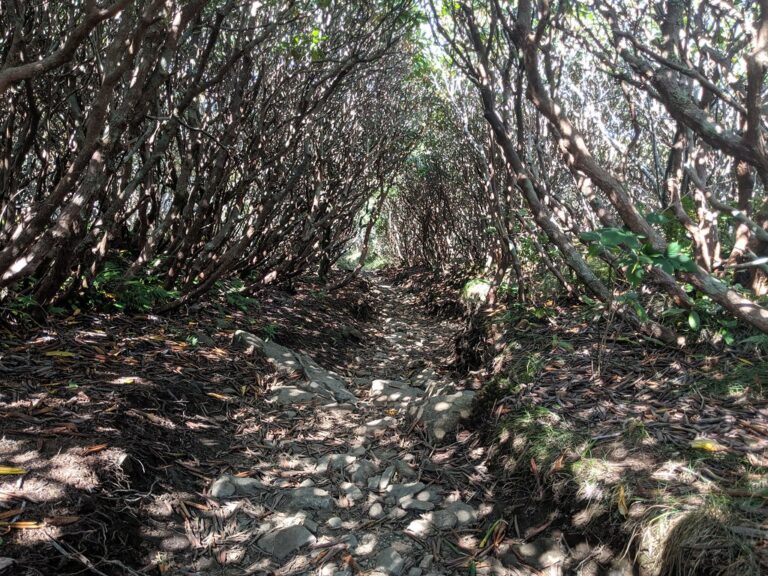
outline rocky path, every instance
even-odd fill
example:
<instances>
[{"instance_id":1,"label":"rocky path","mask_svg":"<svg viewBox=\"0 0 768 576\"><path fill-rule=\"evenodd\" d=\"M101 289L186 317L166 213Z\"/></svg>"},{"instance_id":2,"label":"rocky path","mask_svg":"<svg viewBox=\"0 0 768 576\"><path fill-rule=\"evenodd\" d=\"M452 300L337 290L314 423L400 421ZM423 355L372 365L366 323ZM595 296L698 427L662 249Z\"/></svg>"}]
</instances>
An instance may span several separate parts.
<instances>
[{"instance_id":1,"label":"rocky path","mask_svg":"<svg viewBox=\"0 0 768 576\"><path fill-rule=\"evenodd\" d=\"M241 554L251 561L245 573L306 574L382 574L390 576L487 572L488 563L472 561L484 538L480 529L491 507L484 503L484 491L489 487L481 449L469 450L454 440L460 418L468 414L473 394L437 374L456 326L426 317L410 296L378 283L373 294L383 305L375 330L382 345L363 351L345 376L326 370L310 357L239 331L234 342L252 353L263 353L286 377L270 392L275 411L264 423L284 432L266 438L264 445L251 448L259 455L256 475L246 478L223 475L210 486L210 496L222 503L221 538L242 541L242 547L230 547L230 554ZM230 573L243 574L241 565Z\"/></svg>"}]
</instances>

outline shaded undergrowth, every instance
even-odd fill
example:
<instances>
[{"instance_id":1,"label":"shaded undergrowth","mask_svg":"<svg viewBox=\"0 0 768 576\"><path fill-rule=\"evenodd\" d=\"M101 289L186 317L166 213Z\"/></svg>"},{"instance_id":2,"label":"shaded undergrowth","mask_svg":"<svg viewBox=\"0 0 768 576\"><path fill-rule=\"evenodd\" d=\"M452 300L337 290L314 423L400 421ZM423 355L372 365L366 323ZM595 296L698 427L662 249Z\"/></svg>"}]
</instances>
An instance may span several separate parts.
<instances>
[{"instance_id":1,"label":"shaded undergrowth","mask_svg":"<svg viewBox=\"0 0 768 576\"><path fill-rule=\"evenodd\" d=\"M556 527L573 537L591 536L613 550L614 557L631 558L641 573L679 575L704 574L761 574L768 568L766 519L768 493L767 426L768 403L763 399L763 363L747 351L717 353L711 350L676 351L622 337L625 326L606 327L600 322L585 322L578 307L559 307L557 316L516 318L508 324L505 351L496 358L495 373L476 402L473 422L482 428L486 442L493 450L497 473L505 487L498 492L500 515L515 519L523 533Z\"/></svg>"}]
</instances>

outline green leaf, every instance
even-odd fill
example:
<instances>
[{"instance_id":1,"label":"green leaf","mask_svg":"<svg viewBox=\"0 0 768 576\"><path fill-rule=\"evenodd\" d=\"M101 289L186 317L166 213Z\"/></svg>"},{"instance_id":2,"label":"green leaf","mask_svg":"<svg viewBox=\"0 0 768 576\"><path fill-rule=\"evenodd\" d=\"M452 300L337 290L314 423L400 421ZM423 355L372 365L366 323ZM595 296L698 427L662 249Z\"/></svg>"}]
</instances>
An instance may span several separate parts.
<instances>
[{"instance_id":1,"label":"green leaf","mask_svg":"<svg viewBox=\"0 0 768 576\"><path fill-rule=\"evenodd\" d=\"M701 325L700 315L694 310L690 310L688 318L688 323L691 329L698 331Z\"/></svg>"}]
</instances>

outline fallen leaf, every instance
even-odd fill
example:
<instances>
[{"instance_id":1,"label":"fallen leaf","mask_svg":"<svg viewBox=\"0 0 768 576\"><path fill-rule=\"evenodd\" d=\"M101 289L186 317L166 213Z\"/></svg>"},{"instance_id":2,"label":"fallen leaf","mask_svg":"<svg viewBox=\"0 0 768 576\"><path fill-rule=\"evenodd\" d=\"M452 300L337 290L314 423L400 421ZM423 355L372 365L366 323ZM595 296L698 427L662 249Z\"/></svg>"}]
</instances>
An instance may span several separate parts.
<instances>
[{"instance_id":1,"label":"fallen leaf","mask_svg":"<svg viewBox=\"0 0 768 576\"><path fill-rule=\"evenodd\" d=\"M87 455L102 451L108 447L108 444L104 443L102 444L95 445L85 448L83 452L83 455Z\"/></svg>"},{"instance_id":2,"label":"fallen leaf","mask_svg":"<svg viewBox=\"0 0 768 576\"><path fill-rule=\"evenodd\" d=\"M714 440L703 438L696 438L690 442L690 447L695 449L699 449L711 452L716 452L723 451L726 449Z\"/></svg>"},{"instance_id":3,"label":"fallen leaf","mask_svg":"<svg viewBox=\"0 0 768 576\"><path fill-rule=\"evenodd\" d=\"M39 522L33 521L19 521L15 522L0 522L0 526L1 526L13 529L40 529L44 527L44 524Z\"/></svg>"},{"instance_id":4,"label":"fallen leaf","mask_svg":"<svg viewBox=\"0 0 768 576\"><path fill-rule=\"evenodd\" d=\"M51 526L63 526L73 524L77 522L81 519L79 516L58 516L54 517L49 517L44 520L45 524Z\"/></svg>"},{"instance_id":5,"label":"fallen leaf","mask_svg":"<svg viewBox=\"0 0 768 576\"><path fill-rule=\"evenodd\" d=\"M616 499L618 509L622 516L627 516L628 512L628 509L626 501L626 495L624 485L619 485Z\"/></svg>"},{"instance_id":6,"label":"fallen leaf","mask_svg":"<svg viewBox=\"0 0 768 576\"><path fill-rule=\"evenodd\" d=\"M72 357L76 356L76 354L72 352L58 350L54 350L52 351L48 351L44 353L46 356L53 357Z\"/></svg>"},{"instance_id":7,"label":"fallen leaf","mask_svg":"<svg viewBox=\"0 0 768 576\"><path fill-rule=\"evenodd\" d=\"M0 520L5 520L12 517L20 514L23 513L24 509L20 508L17 508L6 511L0 513Z\"/></svg>"}]
</instances>

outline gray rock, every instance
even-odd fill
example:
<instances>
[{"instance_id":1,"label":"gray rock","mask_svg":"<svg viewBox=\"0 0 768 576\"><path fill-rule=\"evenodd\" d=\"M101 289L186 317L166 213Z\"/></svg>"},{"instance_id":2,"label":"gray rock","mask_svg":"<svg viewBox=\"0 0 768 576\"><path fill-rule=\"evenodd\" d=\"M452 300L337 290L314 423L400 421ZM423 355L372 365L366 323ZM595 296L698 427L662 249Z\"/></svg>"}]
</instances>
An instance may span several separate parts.
<instances>
[{"instance_id":1,"label":"gray rock","mask_svg":"<svg viewBox=\"0 0 768 576\"><path fill-rule=\"evenodd\" d=\"M404 496L398 502L401 508L405 510L428 511L432 510L436 507L433 503L426 500L420 500L416 499L411 496Z\"/></svg>"},{"instance_id":2,"label":"gray rock","mask_svg":"<svg viewBox=\"0 0 768 576\"><path fill-rule=\"evenodd\" d=\"M428 519L422 517L411 521L408 525L406 530L411 533L422 538L429 536L433 532L433 527L431 523Z\"/></svg>"},{"instance_id":3,"label":"gray rock","mask_svg":"<svg viewBox=\"0 0 768 576\"><path fill-rule=\"evenodd\" d=\"M333 499L329 493L322 489L314 487L300 487L287 492L289 499L291 508L295 510L328 510L334 507Z\"/></svg>"},{"instance_id":4,"label":"gray rock","mask_svg":"<svg viewBox=\"0 0 768 576\"><path fill-rule=\"evenodd\" d=\"M439 502L442 498L439 493L439 489L434 485L428 487L424 490L416 494L415 498L419 500L424 500L432 502Z\"/></svg>"},{"instance_id":5,"label":"gray rock","mask_svg":"<svg viewBox=\"0 0 768 576\"><path fill-rule=\"evenodd\" d=\"M352 483L348 482L343 482L340 486L343 491L348 498L354 501L362 499L364 495L362 491L359 487Z\"/></svg>"},{"instance_id":6,"label":"gray rock","mask_svg":"<svg viewBox=\"0 0 768 576\"><path fill-rule=\"evenodd\" d=\"M315 543L316 539L308 529L300 525L293 525L268 532L258 540L258 546L266 552L279 560L283 560L291 554L304 546Z\"/></svg>"},{"instance_id":7,"label":"gray rock","mask_svg":"<svg viewBox=\"0 0 768 576\"><path fill-rule=\"evenodd\" d=\"M292 373L301 369L300 362L294 353L289 349L270 341L265 341L253 334L238 329L233 336L233 345L246 349L247 353L258 353L263 355L278 369L284 372Z\"/></svg>"},{"instance_id":8,"label":"gray rock","mask_svg":"<svg viewBox=\"0 0 768 576\"><path fill-rule=\"evenodd\" d=\"M347 466L346 470L352 482L362 485L367 484L368 479L377 472L377 468L376 464L369 460L358 460Z\"/></svg>"},{"instance_id":9,"label":"gray rock","mask_svg":"<svg viewBox=\"0 0 768 576\"><path fill-rule=\"evenodd\" d=\"M338 530L338 529L342 528L343 524L341 518L335 516L330 518L329 518L326 523L328 527L334 530Z\"/></svg>"},{"instance_id":10,"label":"gray rock","mask_svg":"<svg viewBox=\"0 0 768 576\"><path fill-rule=\"evenodd\" d=\"M367 483L368 490L373 491L379 490L380 481L382 476L375 475L368 478Z\"/></svg>"},{"instance_id":11,"label":"gray rock","mask_svg":"<svg viewBox=\"0 0 768 576\"><path fill-rule=\"evenodd\" d=\"M407 516L408 514L406 511L401 508L397 507L395 507L390 511L389 516L391 518L395 520L399 520Z\"/></svg>"},{"instance_id":12,"label":"gray rock","mask_svg":"<svg viewBox=\"0 0 768 576\"><path fill-rule=\"evenodd\" d=\"M416 407L411 409L411 413L425 428L430 438L434 441L438 442L446 439L448 435L454 432L458 426L460 420L469 416L471 411L471 406L475 391L461 391L453 394L432 396Z\"/></svg>"},{"instance_id":13,"label":"gray rock","mask_svg":"<svg viewBox=\"0 0 768 576\"><path fill-rule=\"evenodd\" d=\"M377 555L373 564L374 569L382 570L391 576L400 576L404 567L404 561L400 554L392 547L384 549Z\"/></svg>"},{"instance_id":14,"label":"gray rock","mask_svg":"<svg viewBox=\"0 0 768 576\"><path fill-rule=\"evenodd\" d=\"M383 507L380 503L376 502L369 508L368 514L371 518L376 519L380 518L384 516L384 511Z\"/></svg>"},{"instance_id":15,"label":"gray rock","mask_svg":"<svg viewBox=\"0 0 768 576\"><path fill-rule=\"evenodd\" d=\"M380 478L377 486L378 490L384 492L390 485L395 472L395 466L388 466L382 474Z\"/></svg>"},{"instance_id":16,"label":"gray rock","mask_svg":"<svg viewBox=\"0 0 768 576\"><path fill-rule=\"evenodd\" d=\"M421 388L425 388L429 384L437 379L436 373L430 368L426 368L419 371L418 373L411 377L411 382L413 386Z\"/></svg>"},{"instance_id":17,"label":"gray rock","mask_svg":"<svg viewBox=\"0 0 768 576\"><path fill-rule=\"evenodd\" d=\"M418 472L413 468L405 461L397 461L395 465L398 474L404 479L412 479L418 477Z\"/></svg>"},{"instance_id":18,"label":"gray rock","mask_svg":"<svg viewBox=\"0 0 768 576\"><path fill-rule=\"evenodd\" d=\"M376 405L396 404L405 405L415 400L419 399L423 395L423 391L417 388L410 387L407 382L401 382L390 380L377 379L372 382L369 394L371 401Z\"/></svg>"},{"instance_id":19,"label":"gray rock","mask_svg":"<svg viewBox=\"0 0 768 576\"><path fill-rule=\"evenodd\" d=\"M392 484L388 490L388 494L396 500L399 500L406 496L413 496L425 489L426 485L421 482L409 482L411 483L397 484Z\"/></svg>"},{"instance_id":20,"label":"gray rock","mask_svg":"<svg viewBox=\"0 0 768 576\"><path fill-rule=\"evenodd\" d=\"M388 416L380 419L373 420L360 427L357 431L357 433L375 437L385 433L388 429L397 428L397 420L392 417Z\"/></svg>"},{"instance_id":21,"label":"gray rock","mask_svg":"<svg viewBox=\"0 0 768 576\"><path fill-rule=\"evenodd\" d=\"M434 559L432 554L426 554L422 559L419 564L419 567L423 570L430 570L432 566L433 562Z\"/></svg>"},{"instance_id":22,"label":"gray rock","mask_svg":"<svg viewBox=\"0 0 768 576\"><path fill-rule=\"evenodd\" d=\"M294 386L282 386L272 390L277 392L277 394L271 398L271 401L278 405L285 406L300 404L309 404L318 401L318 397L313 393Z\"/></svg>"},{"instance_id":23,"label":"gray rock","mask_svg":"<svg viewBox=\"0 0 768 576\"><path fill-rule=\"evenodd\" d=\"M244 478L228 475L223 475L215 481L211 487L210 492L211 496L215 498L224 498L236 496L248 496L256 494L265 489L265 485L259 480L252 478Z\"/></svg>"},{"instance_id":24,"label":"gray rock","mask_svg":"<svg viewBox=\"0 0 768 576\"><path fill-rule=\"evenodd\" d=\"M340 402L344 402L349 401L353 402L357 401L357 397L348 390L345 385L330 372L324 369L315 363L312 358L306 355L300 355L299 359L307 377L312 383L316 383L331 393Z\"/></svg>"},{"instance_id":25,"label":"gray rock","mask_svg":"<svg viewBox=\"0 0 768 576\"><path fill-rule=\"evenodd\" d=\"M516 565L517 559L521 558L531 565L539 569L555 565L564 561L566 556L559 540L547 537L543 537L530 542L511 545L514 551L502 556L501 561L505 564L511 566Z\"/></svg>"},{"instance_id":26,"label":"gray rock","mask_svg":"<svg viewBox=\"0 0 768 576\"><path fill-rule=\"evenodd\" d=\"M356 461L356 457L346 454L326 454L317 461L316 472L323 473L327 472L328 470L343 469Z\"/></svg>"},{"instance_id":27,"label":"gray rock","mask_svg":"<svg viewBox=\"0 0 768 576\"><path fill-rule=\"evenodd\" d=\"M453 513L456 517L459 526L464 526L469 525L477 521L478 515L476 510L471 505L458 501L452 503L445 507L445 509Z\"/></svg>"},{"instance_id":28,"label":"gray rock","mask_svg":"<svg viewBox=\"0 0 768 576\"><path fill-rule=\"evenodd\" d=\"M455 527L458 523L458 518L451 510L437 510L429 513L427 516L434 528L438 530L449 530Z\"/></svg>"},{"instance_id":29,"label":"gray rock","mask_svg":"<svg viewBox=\"0 0 768 576\"><path fill-rule=\"evenodd\" d=\"M417 567L412 567L408 572L408 576L421 576L423 572L421 568Z\"/></svg>"}]
</instances>

